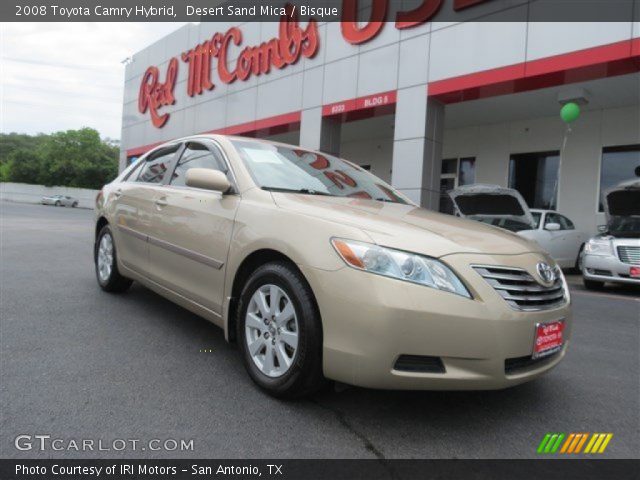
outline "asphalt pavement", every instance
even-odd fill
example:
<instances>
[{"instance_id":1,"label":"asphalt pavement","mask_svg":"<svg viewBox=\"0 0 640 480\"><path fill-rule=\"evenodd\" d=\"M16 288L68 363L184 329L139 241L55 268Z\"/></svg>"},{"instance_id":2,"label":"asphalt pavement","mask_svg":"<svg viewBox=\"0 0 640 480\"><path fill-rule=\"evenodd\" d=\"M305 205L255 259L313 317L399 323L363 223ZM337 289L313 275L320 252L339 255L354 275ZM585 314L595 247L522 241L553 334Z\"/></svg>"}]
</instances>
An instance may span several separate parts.
<instances>
[{"instance_id":1,"label":"asphalt pavement","mask_svg":"<svg viewBox=\"0 0 640 480\"><path fill-rule=\"evenodd\" d=\"M274 400L257 389L246 374L235 346L227 344L220 329L136 284L125 295L103 293L96 284L92 259L93 211L1 202L0 207L0 458L183 458L535 458L537 445L547 432L610 432L615 434L602 458L638 458L640 447L640 290L611 288L599 294L582 289L573 277L574 335L568 356L554 371L533 382L500 392L419 392L377 391L351 387L341 391L326 390L307 400L288 402ZM59 440L60 451L17 450L15 440L18 435L48 435ZM193 440L193 451L153 451L140 447L152 439ZM110 450L75 451L69 441L102 440ZM114 439L139 439L138 449L114 450Z\"/></svg>"}]
</instances>

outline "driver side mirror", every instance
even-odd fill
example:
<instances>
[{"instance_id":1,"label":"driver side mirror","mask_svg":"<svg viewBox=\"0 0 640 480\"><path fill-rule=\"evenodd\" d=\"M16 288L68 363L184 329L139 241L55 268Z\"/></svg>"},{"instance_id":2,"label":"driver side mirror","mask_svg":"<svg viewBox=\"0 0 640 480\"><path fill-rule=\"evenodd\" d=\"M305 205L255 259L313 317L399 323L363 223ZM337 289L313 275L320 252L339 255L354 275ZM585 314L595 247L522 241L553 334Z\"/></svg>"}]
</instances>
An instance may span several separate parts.
<instances>
[{"instance_id":1,"label":"driver side mirror","mask_svg":"<svg viewBox=\"0 0 640 480\"><path fill-rule=\"evenodd\" d=\"M222 171L203 168L192 168L186 171L186 186L219 192L223 194L229 192L231 185L226 175Z\"/></svg>"},{"instance_id":2,"label":"driver side mirror","mask_svg":"<svg viewBox=\"0 0 640 480\"><path fill-rule=\"evenodd\" d=\"M558 223L547 223L544 228L549 231L557 231L561 230L561 225Z\"/></svg>"}]
</instances>

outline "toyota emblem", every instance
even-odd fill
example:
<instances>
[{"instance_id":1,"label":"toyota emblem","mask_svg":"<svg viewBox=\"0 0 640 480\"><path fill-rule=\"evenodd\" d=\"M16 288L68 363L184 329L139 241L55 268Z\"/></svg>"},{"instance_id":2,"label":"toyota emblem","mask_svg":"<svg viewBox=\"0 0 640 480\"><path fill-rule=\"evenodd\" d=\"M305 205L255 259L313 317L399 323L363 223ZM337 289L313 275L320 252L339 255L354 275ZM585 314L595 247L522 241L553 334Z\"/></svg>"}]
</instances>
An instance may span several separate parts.
<instances>
[{"instance_id":1,"label":"toyota emblem","mask_svg":"<svg viewBox=\"0 0 640 480\"><path fill-rule=\"evenodd\" d=\"M543 262L539 262L536 267L538 274L544 283L551 284L555 283L556 277L556 272L551 266Z\"/></svg>"}]
</instances>

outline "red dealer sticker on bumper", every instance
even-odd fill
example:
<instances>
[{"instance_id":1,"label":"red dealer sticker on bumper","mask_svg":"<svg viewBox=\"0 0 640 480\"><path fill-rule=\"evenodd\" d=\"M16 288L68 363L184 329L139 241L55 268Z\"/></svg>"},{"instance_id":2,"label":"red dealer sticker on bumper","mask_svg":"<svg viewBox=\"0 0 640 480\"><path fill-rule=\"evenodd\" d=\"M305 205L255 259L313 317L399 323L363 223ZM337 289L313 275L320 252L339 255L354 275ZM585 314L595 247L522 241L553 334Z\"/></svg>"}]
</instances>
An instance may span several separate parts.
<instances>
[{"instance_id":1,"label":"red dealer sticker on bumper","mask_svg":"<svg viewBox=\"0 0 640 480\"><path fill-rule=\"evenodd\" d=\"M560 350L563 344L564 321L557 321L557 322L538 324L536 326L536 332L534 344L533 358L535 359L550 355Z\"/></svg>"}]
</instances>

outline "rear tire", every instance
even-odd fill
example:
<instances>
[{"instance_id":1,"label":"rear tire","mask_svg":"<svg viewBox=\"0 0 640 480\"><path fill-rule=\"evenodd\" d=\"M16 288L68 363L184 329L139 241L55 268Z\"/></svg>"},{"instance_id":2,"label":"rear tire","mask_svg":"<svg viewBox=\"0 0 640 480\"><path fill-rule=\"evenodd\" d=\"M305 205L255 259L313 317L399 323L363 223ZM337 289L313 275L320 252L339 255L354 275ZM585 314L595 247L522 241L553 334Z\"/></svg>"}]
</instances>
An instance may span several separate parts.
<instances>
[{"instance_id":1,"label":"rear tire","mask_svg":"<svg viewBox=\"0 0 640 480\"><path fill-rule=\"evenodd\" d=\"M133 281L121 275L118 269L117 262L117 255L115 243L109 225L105 225L98 234L94 248L94 260L97 280L100 287L105 291L115 293L123 292L129 289Z\"/></svg>"},{"instance_id":2,"label":"rear tire","mask_svg":"<svg viewBox=\"0 0 640 480\"><path fill-rule=\"evenodd\" d=\"M55 205L57 207L61 206L61 204L58 200L57 202L56 200Z\"/></svg>"},{"instance_id":3,"label":"rear tire","mask_svg":"<svg viewBox=\"0 0 640 480\"><path fill-rule=\"evenodd\" d=\"M72 208L76 208L78 206L78 202L75 202L72 204Z\"/></svg>"},{"instance_id":4,"label":"rear tire","mask_svg":"<svg viewBox=\"0 0 640 480\"><path fill-rule=\"evenodd\" d=\"M601 290L604 288L605 282L585 279L583 277L583 283L586 289L591 290Z\"/></svg>"},{"instance_id":5,"label":"rear tire","mask_svg":"<svg viewBox=\"0 0 640 480\"><path fill-rule=\"evenodd\" d=\"M259 267L249 278L242 291L237 311L237 338L244 365L250 377L263 390L276 398L298 398L316 391L322 387L325 381L322 372L322 325L313 294L305 279L294 267L284 262L272 262ZM278 299L272 304L273 297Z\"/></svg>"}]
</instances>

